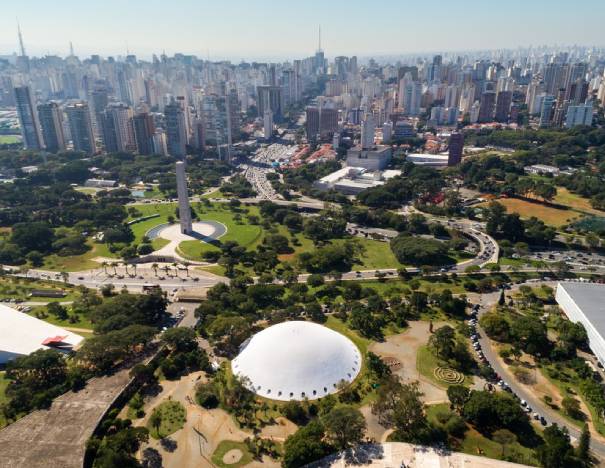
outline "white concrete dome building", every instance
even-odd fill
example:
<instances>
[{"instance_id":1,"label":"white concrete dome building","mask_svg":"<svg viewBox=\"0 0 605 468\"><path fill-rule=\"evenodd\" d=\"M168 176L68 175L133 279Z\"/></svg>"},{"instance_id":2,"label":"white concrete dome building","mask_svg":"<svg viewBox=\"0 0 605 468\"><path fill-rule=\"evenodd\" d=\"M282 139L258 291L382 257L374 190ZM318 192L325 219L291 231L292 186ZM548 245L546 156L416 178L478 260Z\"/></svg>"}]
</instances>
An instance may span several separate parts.
<instances>
[{"instance_id":1,"label":"white concrete dome building","mask_svg":"<svg viewBox=\"0 0 605 468\"><path fill-rule=\"evenodd\" d=\"M232 369L234 374L241 377L247 377L250 381L250 389L260 396L281 401L308 399L313 400L338 391L338 385L341 381L352 382L359 373L362 363L362 358L358 348L345 336L319 324L303 321L291 321L274 325L259 332L243 345L239 355L232 362Z\"/></svg>"}]
</instances>

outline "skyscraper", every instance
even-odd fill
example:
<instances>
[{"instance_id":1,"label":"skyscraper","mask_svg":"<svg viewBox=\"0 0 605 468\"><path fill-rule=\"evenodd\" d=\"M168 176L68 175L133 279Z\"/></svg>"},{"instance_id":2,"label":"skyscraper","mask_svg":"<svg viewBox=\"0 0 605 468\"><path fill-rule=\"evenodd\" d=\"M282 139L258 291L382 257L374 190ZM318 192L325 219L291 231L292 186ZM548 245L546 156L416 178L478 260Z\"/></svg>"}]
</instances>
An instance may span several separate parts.
<instances>
[{"instance_id":1,"label":"skyscraper","mask_svg":"<svg viewBox=\"0 0 605 468\"><path fill-rule=\"evenodd\" d=\"M540 114L539 127L547 127L551 125L551 122L555 100L554 96L550 95L545 95L542 101Z\"/></svg>"},{"instance_id":2,"label":"skyscraper","mask_svg":"<svg viewBox=\"0 0 605 468\"><path fill-rule=\"evenodd\" d=\"M457 165L461 162L462 158L463 149L464 143L464 137L462 133L457 132L453 132L450 137L449 141L448 158L448 166L453 166Z\"/></svg>"},{"instance_id":3,"label":"skyscraper","mask_svg":"<svg viewBox=\"0 0 605 468\"><path fill-rule=\"evenodd\" d=\"M495 121L500 122L508 122L511 104L512 104L512 91L500 91L497 95L495 115Z\"/></svg>"},{"instance_id":4,"label":"skyscraper","mask_svg":"<svg viewBox=\"0 0 605 468\"><path fill-rule=\"evenodd\" d=\"M139 113L133 117L133 124L135 141L138 154L145 155L149 155L153 154L153 138L155 131L155 125L152 116L147 113Z\"/></svg>"},{"instance_id":5,"label":"skyscraper","mask_svg":"<svg viewBox=\"0 0 605 468\"><path fill-rule=\"evenodd\" d=\"M121 103L116 103L109 106L104 113L104 121L103 134L107 152L135 152L136 146L132 118L132 110L128 105Z\"/></svg>"},{"instance_id":6,"label":"skyscraper","mask_svg":"<svg viewBox=\"0 0 605 468\"><path fill-rule=\"evenodd\" d=\"M192 221L191 212L188 195L187 183L185 169L185 163L179 160L176 164L176 176L178 200L179 218L181 230L181 233L186 234L190 234L193 232L192 227Z\"/></svg>"},{"instance_id":7,"label":"skyscraper","mask_svg":"<svg viewBox=\"0 0 605 468\"><path fill-rule=\"evenodd\" d=\"M56 102L51 101L45 104L38 105L38 113L46 149L48 152L55 153L66 150L66 143L63 128L63 113L59 106Z\"/></svg>"},{"instance_id":8,"label":"skyscraper","mask_svg":"<svg viewBox=\"0 0 605 468\"><path fill-rule=\"evenodd\" d=\"M170 104L166 105L164 111L165 117L167 148L169 154L174 157L181 157L185 156L186 152L187 136L186 123L184 111L179 103L173 100Z\"/></svg>"},{"instance_id":9,"label":"skyscraper","mask_svg":"<svg viewBox=\"0 0 605 468\"><path fill-rule=\"evenodd\" d=\"M24 145L26 149L33 149L37 150L42 149L43 143L38 120L29 86L22 86L14 88L16 106Z\"/></svg>"},{"instance_id":10,"label":"skyscraper","mask_svg":"<svg viewBox=\"0 0 605 468\"><path fill-rule=\"evenodd\" d=\"M593 117L593 106L592 102L588 102L590 103L569 106L567 109L567 113L565 123L565 128L570 128L579 125L592 125Z\"/></svg>"},{"instance_id":11,"label":"skyscraper","mask_svg":"<svg viewBox=\"0 0 605 468\"><path fill-rule=\"evenodd\" d=\"M270 109L273 113L276 120L280 119L282 115L282 88L278 86L257 86L257 108L259 117L263 117L266 109Z\"/></svg>"},{"instance_id":12,"label":"skyscraper","mask_svg":"<svg viewBox=\"0 0 605 468\"><path fill-rule=\"evenodd\" d=\"M494 114L494 109L496 97L496 93L493 91L485 91L481 96L479 109L478 120L479 123L490 122L493 120Z\"/></svg>"},{"instance_id":13,"label":"skyscraper","mask_svg":"<svg viewBox=\"0 0 605 468\"><path fill-rule=\"evenodd\" d=\"M374 145L375 127L374 118L372 115L368 115L362 122L361 127L361 149L371 149Z\"/></svg>"},{"instance_id":14,"label":"skyscraper","mask_svg":"<svg viewBox=\"0 0 605 468\"><path fill-rule=\"evenodd\" d=\"M81 101L70 104L65 108L68 120L73 146L75 151L81 151L91 156L96 152L96 148L89 107L85 101Z\"/></svg>"}]
</instances>

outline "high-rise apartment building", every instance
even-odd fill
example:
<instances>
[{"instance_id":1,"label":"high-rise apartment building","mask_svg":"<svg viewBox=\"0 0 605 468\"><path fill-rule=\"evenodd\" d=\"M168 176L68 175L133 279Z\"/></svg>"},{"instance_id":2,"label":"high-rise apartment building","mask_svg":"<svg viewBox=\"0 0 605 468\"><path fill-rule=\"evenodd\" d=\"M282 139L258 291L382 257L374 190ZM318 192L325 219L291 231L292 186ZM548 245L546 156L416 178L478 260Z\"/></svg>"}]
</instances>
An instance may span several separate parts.
<instances>
[{"instance_id":1,"label":"high-rise apartment building","mask_svg":"<svg viewBox=\"0 0 605 468\"><path fill-rule=\"evenodd\" d=\"M457 165L461 162L464 144L464 138L463 133L455 132L451 134L449 141L448 158L448 166L453 166Z\"/></svg>"},{"instance_id":2,"label":"high-rise apartment building","mask_svg":"<svg viewBox=\"0 0 605 468\"><path fill-rule=\"evenodd\" d=\"M57 152L66 150L66 143L63 128L63 112L56 102L51 101L47 103L38 105L38 114L46 150L52 153L57 153Z\"/></svg>"},{"instance_id":3,"label":"high-rise apartment building","mask_svg":"<svg viewBox=\"0 0 605 468\"><path fill-rule=\"evenodd\" d=\"M166 141L168 154L174 157L182 157L186 155L187 134L185 114L181 105L173 99L164 109L166 132Z\"/></svg>"},{"instance_id":4,"label":"high-rise apartment building","mask_svg":"<svg viewBox=\"0 0 605 468\"><path fill-rule=\"evenodd\" d=\"M509 118L510 110L512 102L512 91L505 91L500 91L497 95L496 103L495 116L495 121L500 122L508 122Z\"/></svg>"},{"instance_id":5,"label":"high-rise apartment building","mask_svg":"<svg viewBox=\"0 0 605 468\"><path fill-rule=\"evenodd\" d=\"M107 107L103 114L102 136L106 152L135 152L136 146L132 117L132 110L128 105L121 103L114 103Z\"/></svg>"},{"instance_id":6,"label":"high-rise apartment building","mask_svg":"<svg viewBox=\"0 0 605 468\"><path fill-rule=\"evenodd\" d=\"M257 108L259 117L264 117L264 113L266 109L270 109L273 113L275 120L281 119L282 113L282 88L279 86L257 86Z\"/></svg>"},{"instance_id":7,"label":"high-rise apartment building","mask_svg":"<svg viewBox=\"0 0 605 468\"><path fill-rule=\"evenodd\" d=\"M580 125L592 125L593 117L593 106L592 101L588 103L568 106L567 111L565 122L565 127L569 128Z\"/></svg>"},{"instance_id":8,"label":"high-rise apartment building","mask_svg":"<svg viewBox=\"0 0 605 468\"><path fill-rule=\"evenodd\" d=\"M83 152L89 155L93 155L96 151L96 147L92 125L91 116L88 104L84 101L70 103L65 109L67 116L74 150Z\"/></svg>"},{"instance_id":9,"label":"high-rise apartment building","mask_svg":"<svg viewBox=\"0 0 605 468\"><path fill-rule=\"evenodd\" d=\"M551 120L552 120L555 103L556 102L554 96L550 95L545 95L542 100L541 108L540 112L539 127L549 127L551 124Z\"/></svg>"},{"instance_id":10,"label":"high-rise apartment building","mask_svg":"<svg viewBox=\"0 0 605 468\"><path fill-rule=\"evenodd\" d=\"M155 126L153 118L149 113L139 113L133 117L133 127L137 153L143 155L150 155L154 153L153 142L153 137L155 133Z\"/></svg>"},{"instance_id":11,"label":"high-rise apartment building","mask_svg":"<svg viewBox=\"0 0 605 468\"><path fill-rule=\"evenodd\" d=\"M23 141L25 148L37 150L42 149L43 143L37 114L33 99L29 86L20 86L14 88L14 92L18 118L20 124Z\"/></svg>"},{"instance_id":12,"label":"high-rise apartment building","mask_svg":"<svg viewBox=\"0 0 605 468\"><path fill-rule=\"evenodd\" d=\"M478 117L478 122L481 123L490 122L493 120L496 97L496 93L493 91L486 91L482 93L480 101Z\"/></svg>"}]
</instances>

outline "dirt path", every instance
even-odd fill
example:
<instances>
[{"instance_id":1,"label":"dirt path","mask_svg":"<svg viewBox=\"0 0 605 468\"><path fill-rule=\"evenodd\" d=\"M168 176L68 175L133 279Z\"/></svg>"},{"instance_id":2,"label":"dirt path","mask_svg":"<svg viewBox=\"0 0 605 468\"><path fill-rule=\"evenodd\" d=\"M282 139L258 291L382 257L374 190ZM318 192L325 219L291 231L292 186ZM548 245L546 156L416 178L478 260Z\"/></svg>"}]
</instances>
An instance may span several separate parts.
<instances>
[{"instance_id":1,"label":"dirt path","mask_svg":"<svg viewBox=\"0 0 605 468\"><path fill-rule=\"evenodd\" d=\"M380 343L373 343L369 349L383 358L388 357L394 358L401 362L402 368L393 372L400 377L403 382L419 381L420 389L424 395L424 401L429 404L439 403L448 401L446 391L432 383L418 372L416 364L418 348L426 344L430 335L429 328L429 323L424 321L411 321L407 330L400 334L388 336L384 342ZM444 325L446 323L435 323L434 328Z\"/></svg>"}]
</instances>

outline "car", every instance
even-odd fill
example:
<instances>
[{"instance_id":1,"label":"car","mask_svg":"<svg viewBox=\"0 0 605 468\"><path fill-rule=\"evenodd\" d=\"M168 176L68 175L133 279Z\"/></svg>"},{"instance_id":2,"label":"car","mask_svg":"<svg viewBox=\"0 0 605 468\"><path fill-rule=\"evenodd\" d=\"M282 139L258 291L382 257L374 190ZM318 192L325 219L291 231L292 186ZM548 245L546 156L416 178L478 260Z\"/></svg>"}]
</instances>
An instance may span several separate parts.
<instances>
[{"instance_id":1,"label":"car","mask_svg":"<svg viewBox=\"0 0 605 468\"><path fill-rule=\"evenodd\" d=\"M84 280L84 277L82 276L80 276L76 279L80 280Z\"/></svg>"},{"instance_id":2,"label":"car","mask_svg":"<svg viewBox=\"0 0 605 468\"><path fill-rule=\"evenodd\" d=\"M534 412L532 415L533 419L536 420L540 420L540 415L538 413Z\"/></svg>"},{"instance_id":3,"label":"car","mask_svg":"<svg viewBox=\"0 0 605 468\"><path fill-rule=\"evenodd\" d=\"M521 400L520 403L521 405L525 407L526 405L527 407L527 402L525 400Z\"/></svg>"},{"instance_id":4,"label":"car","mask_svg":"<svg viewBox=\"0 0 605 468\"><path fill-rule=\"evenodd\" d=\"M540 422L543 426L547 426L548 423L547 423L546 419L542 416L540 416Z\"/></svg>"}]
</instances>

